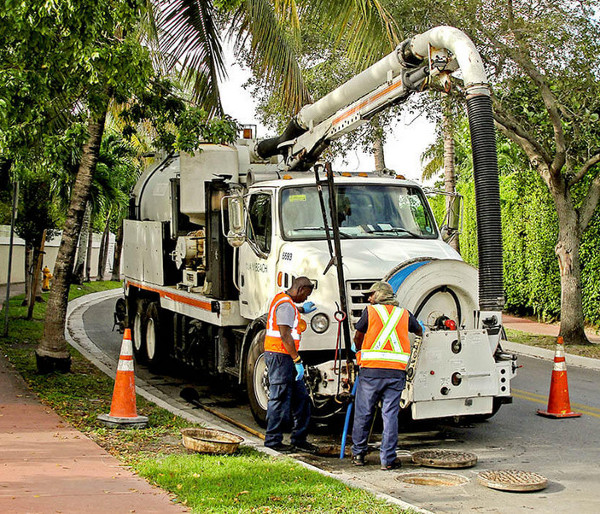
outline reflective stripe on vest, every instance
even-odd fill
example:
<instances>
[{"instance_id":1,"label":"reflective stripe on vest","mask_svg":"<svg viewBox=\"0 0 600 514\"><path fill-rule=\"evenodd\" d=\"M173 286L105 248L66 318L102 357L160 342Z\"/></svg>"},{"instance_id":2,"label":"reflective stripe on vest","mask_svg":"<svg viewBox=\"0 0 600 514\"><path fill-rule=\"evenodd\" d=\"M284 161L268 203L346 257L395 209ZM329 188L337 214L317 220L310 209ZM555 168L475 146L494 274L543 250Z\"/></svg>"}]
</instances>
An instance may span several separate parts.
<instances>
[{"instance_id":1,"label":"reflective stripe on vest","mask_svg":"<svg viewBox=\"0 0 600 514\"><path fill-rule=\"evenodd\" d=\"M298 309L287 293L281 292L276 295L273 300L269 309L264 346L265 351L288 354L289 353L284 346L276 319L276 310L282 303L289 302L293 307L295 312L294 323L291 329L291 334L296 346L296 350L298 350L300 341L300 335L298 328L300 321L300 314Z\"/></svg>"},{"instance_id":2,"label":"reflective stripe on vest","mask_svg":"<svg viewBox=\"0 0 600 514\"><path fill-rule=\"evenodd\" d=\"M389 305L368 306L368 326L360 352L360 366L367 368L379 368L405 370L410 356L410 342L408 338L408 311L401 308Z\"/></svg>"}]
</instances>

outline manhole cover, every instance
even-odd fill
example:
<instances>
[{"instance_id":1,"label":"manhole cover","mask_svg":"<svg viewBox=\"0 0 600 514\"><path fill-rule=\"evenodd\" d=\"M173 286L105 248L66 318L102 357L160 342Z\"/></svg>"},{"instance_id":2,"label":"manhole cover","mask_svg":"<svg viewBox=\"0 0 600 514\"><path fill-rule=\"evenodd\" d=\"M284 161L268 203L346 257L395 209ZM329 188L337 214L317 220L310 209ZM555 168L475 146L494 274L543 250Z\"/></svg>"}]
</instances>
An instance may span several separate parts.
<instances>
[{"instance_id":1,"label":"manhole cover","mask_svg":"<svg viewBox=\"0 0 600 514\"><path fill-rule=\"evenodd\" d=\"M479 473L478 478L479 483L487 487L494 489L510 491L537 491L543 489L547 486L547 479L536 473L519 470L499 470L495 471L484 471Z\"/></svg>"},{"instance_id":2,"label":"manhole cover","mask_svg":"<svg viewBox=\"0 0 600 514\"><path fill-rule=\"evenodd\" d=\"M412 461L416 464L429 467L442 468L465 468L474 466L477 462L477 456L472 453L458 451L433 449L435 450L419 450L412 453Z\"/></svg>"},{"instance_id":3,"label":"manhole cover","mask_svg":"<svg viewBox=\"0 0 600 514\"><path fill-rule=\"evenodd\" d=\"M395 478L399 481L415 485L434 486L455 486L464 484L469 481L466 477L449 473L437 472L423 472L421 473L408 473L400 474Z\"/></svg>"}]
</instances>

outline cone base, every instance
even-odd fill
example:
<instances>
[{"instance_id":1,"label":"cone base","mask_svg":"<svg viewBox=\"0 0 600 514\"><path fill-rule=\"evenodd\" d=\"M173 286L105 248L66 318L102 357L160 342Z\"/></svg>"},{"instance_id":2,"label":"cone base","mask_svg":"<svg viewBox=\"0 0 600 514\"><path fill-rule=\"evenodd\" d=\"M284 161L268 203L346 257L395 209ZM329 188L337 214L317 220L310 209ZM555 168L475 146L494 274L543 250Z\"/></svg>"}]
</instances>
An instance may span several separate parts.
<instances>
[{"instance_id":1,"label":"cone base","mask_svg":"<svg viewBox=\"0 0 600 514\"><path fill-rule=\"evenodd\" d=\"M583 414L575 412L558 413L554 413L546 411L539 409L536 414L546 417L558 419L556 418L568 418L579 417Z\"/></svg>"},{"instance_id":2,"label":"cone base","mask_svg":"<svg viewBox=\"0 0 600 514\"><path fill-rule=\"evenodd\" d=\"M148 417L144 416L126 417L119 417L111 416L108 414L101 414L97 416L97 420L109 428L145 428L148 424Z\"/></svg>"}]
</instances>

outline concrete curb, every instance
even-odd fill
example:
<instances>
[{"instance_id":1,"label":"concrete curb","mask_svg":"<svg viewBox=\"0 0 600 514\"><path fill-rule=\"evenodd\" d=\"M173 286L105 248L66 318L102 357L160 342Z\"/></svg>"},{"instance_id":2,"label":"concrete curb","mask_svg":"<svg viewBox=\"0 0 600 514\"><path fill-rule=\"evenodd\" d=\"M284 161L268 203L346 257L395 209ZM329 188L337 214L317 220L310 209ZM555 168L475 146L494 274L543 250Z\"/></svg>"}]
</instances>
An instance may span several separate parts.
<instances>
[{"instance_id":1,"label":"concrete curb","mask_svg":"<svg viewBox=\"0 0 600 514\"><path fill-rule=\"evenodd\" d=\"M88 337L83 324L83 316L87 309L99 302L121 296L122 290L116 289L86 295L69 302L67 313L67 321L65 331L65 338L71 345L107 375L115 379L117 362L114 362L98 349ZM242 437L245 445L276 458L290 458L263 446L262 440L224 422L218 418L205 411L192 410L187 404L166 396L159 390L145 381L136 377L136 392L146 399L174 414L194 423L199 423L209 428L224 430ZM339 481L349 486L366 490L380 499L405 509L424 514L434 514L429 511L416 506L382 492L374 491L372 484L366 482L347 472L332 473L305 462L293 459L303 467Z\"/></svg>"}]
</instances>

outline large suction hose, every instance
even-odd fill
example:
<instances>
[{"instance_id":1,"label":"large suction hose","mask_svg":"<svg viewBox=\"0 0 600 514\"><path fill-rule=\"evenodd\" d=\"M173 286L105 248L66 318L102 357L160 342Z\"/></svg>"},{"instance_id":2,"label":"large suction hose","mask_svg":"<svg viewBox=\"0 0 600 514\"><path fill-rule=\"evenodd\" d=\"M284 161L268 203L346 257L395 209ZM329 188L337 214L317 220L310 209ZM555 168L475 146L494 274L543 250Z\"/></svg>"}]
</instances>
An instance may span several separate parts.
<instances>
[{"instance_id":1,"label":"large suction hose","mask_svg":"<svg viewBox=\"0 0 600 514\"><path fill-rule=\"evenodd\" d=\"M467 98L467 106L471 138L474 168L477 220L477 226L479 261L479 303L481 311L502 311L504 305L503 282L503 265L501 219L498 170L495 136L492 113L491 98L486 95L477 94Z\"/></svg>"}]
</instances>

